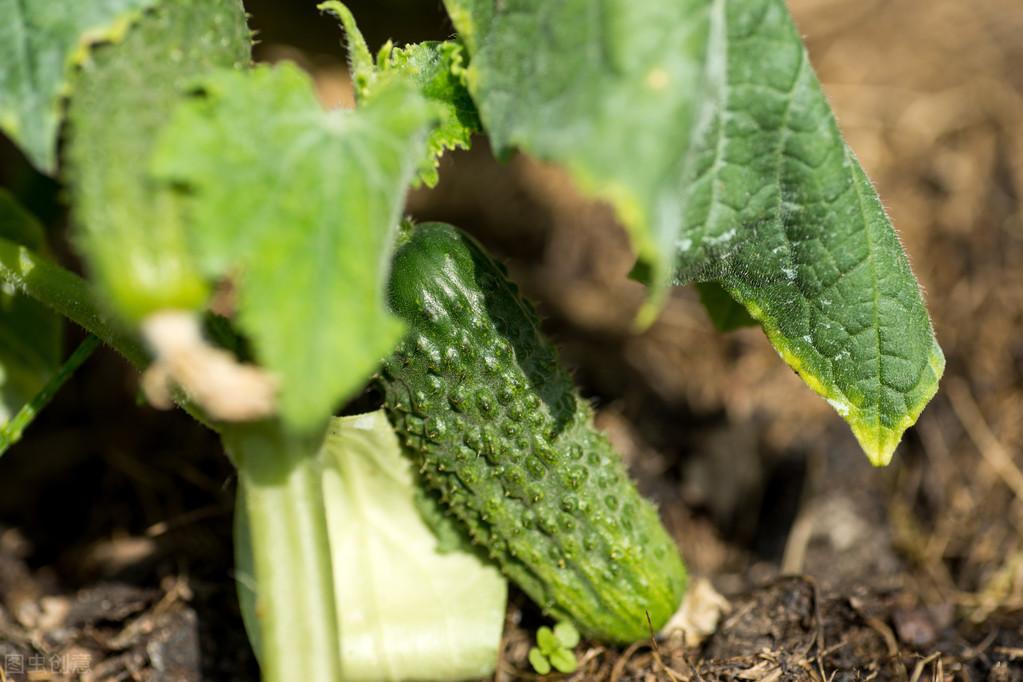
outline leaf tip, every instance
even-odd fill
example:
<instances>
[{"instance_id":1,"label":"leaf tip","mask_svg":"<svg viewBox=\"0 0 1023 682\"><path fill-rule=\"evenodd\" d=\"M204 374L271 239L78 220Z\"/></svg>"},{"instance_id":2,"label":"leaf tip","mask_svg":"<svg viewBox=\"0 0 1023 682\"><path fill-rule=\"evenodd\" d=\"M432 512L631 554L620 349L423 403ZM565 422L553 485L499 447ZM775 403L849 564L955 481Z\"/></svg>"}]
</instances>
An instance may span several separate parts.
<instances>
[{"instance_id":1,"label":"leaf tip","mask_svg":"<svg viewBox=\"0 0 1023 682\"><path fill-rule=\"evenodd\" d=\"M887 426L878 423L876 419L866 420L848 416L839 409L839 413L848 421L853 432L872 465L882 467L889 465L905 431L914 425L925 407L936 394L945 365L944 354L935 340L927 361L932 375L925 383L919 399L894 426Z\"/></svg>"},{"instance_id":2,"label":"leaf tip","mask_svg":"<svg viewBox=\"0 0 1023 682\"><path fill-rule=\"evenodd\" d=\"M879 427L875 424L869 424L854 422L849 425L872 466L880 468L889 465L896 449L901 440L904 428L889 429L884 427Z\"/></svg>"}]
</instances>

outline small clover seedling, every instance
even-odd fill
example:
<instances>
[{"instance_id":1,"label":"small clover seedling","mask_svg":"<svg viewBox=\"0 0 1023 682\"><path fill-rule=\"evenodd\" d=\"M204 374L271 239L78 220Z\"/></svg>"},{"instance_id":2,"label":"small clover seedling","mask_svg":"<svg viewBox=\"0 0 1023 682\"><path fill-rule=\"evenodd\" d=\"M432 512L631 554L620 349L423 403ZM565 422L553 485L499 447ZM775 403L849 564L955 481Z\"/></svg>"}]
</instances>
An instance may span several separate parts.
<instances>
[{"instance_id":1,"label":"small clover seedling","mask_svg":"<svg viewBox=\"0 0 1023 682\"><path fill-rule=\"evenodd\" d=\"M545 626L540 628L537 632L537 646L530 649L528 657L531 665L538 674L545 675L551 672L552 667L562 673L571 673L577 670L577 661L573 650L580 640L580 635L574 626L568 622L559 622L552 630Z\"/></svg>"}]
</instances>

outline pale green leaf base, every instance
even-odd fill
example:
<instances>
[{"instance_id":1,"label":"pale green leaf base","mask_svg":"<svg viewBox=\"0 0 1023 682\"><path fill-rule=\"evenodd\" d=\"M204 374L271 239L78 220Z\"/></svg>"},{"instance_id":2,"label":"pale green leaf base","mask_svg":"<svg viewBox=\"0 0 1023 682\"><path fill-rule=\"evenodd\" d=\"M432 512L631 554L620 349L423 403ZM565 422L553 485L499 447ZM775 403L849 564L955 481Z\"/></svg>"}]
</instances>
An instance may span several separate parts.
<instances>
[{"instance_id":1,"label":"pale green leaf base","mask_svg":"<svg viewBox=\"0 0 1023 682\"><path fill-rule=\"evenodd\" d=\"M342 666L346 680L440 680L476 679L493 674L504 623L506 582L495 567L483 564L475 555L459 551L439 554L436 538L420 516L414 500L414 485L409 461L401 455L398 441L382 411L333 420L323 451L325 463L324 486L341 632Z\"/></svg>"},{"instance_id":2,"label":"pale green leaf base","mask_svg":"<svg viewBox=\"0 0 1023 682\"><path fill-rule=\"evenodd\" d=\"M439 552L438 541L419 514L410 464L401 454L396 438L383 412L333 419L321 452L322 467L321 480L331 559L334 595L340 637L335 643L341 666L341 679L353 682L478 679L493 674L504 623L507 583L497 570L464 551ZM265 661L264 628L260 623L248 503L240 503L237 510L236 541L240 602L249 635L261 661ZM281 566L281 573L296 575L290 566Z\"/></svg>"}]
</instances>

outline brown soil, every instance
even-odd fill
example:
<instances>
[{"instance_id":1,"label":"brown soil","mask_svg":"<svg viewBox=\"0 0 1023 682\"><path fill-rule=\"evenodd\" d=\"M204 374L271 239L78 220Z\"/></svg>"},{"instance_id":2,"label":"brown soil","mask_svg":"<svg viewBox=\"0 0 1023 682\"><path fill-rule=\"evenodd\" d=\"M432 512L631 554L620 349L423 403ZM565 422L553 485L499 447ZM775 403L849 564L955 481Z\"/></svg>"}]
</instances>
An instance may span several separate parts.
<instances>
[{"instance_id":1,"label":"brown soil","mask_svg":"<svg viewBox=\"0 0 1023 682\"><path fill-rule=\"evenodd\" d=\"M422 219L445 219L468 228L509 260L513 274L540 303L548 327L646 494L656 500L695 577L708 580L729 603L715 631L697 646L676 637L619 650L583 643L576 680L1023 680L1023 371L1023 33L1023 7L1015 0L792 0L791 5L847 138L876 182L923 285L948 364L943 388L886 470L872 470L838 417L784 366L758 330L716 333L691 290L676 291L659 323L639 337L627 332L641 292L624 278L631 263L624 237L605 208L583 202L558 172L521 157L497 164L481 139L474 150L447 158L438 189L410 196L410 212ZM136 405L134 379L112 354L100 354L70 384L19 445L0 461L0 665L9 680L253 680L258 675L235 607L231 555L232 474L214 438L184 417ZM313 71L326 101L342 102L349 92L329 22L266 0L250 7L262 31L263 58L296 57ZM350 3L372 42L381 43L387 25L398 40L448 35L439 7L397 11L387 3ZM513 598L498 680L531 679L526 654L541 617L525 599ZM0 179L41 206L57 189L8 164ZM75 663L88 674L63 674Z\"/></svg>"}]
</instances>

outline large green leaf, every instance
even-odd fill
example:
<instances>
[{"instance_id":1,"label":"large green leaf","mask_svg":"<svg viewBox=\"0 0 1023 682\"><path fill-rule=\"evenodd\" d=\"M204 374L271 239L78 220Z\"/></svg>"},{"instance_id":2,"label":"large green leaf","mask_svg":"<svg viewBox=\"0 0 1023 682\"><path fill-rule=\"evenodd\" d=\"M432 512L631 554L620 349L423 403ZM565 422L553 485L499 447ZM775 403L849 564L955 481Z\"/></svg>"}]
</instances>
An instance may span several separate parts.
<instances>
[{"instance_id":1,"label":"large green leaf","mask_svg":"<svg viewBox=\"0 0 1023 682\"><path fill-rule=\"evenodd\" d=\"M132 323L159 309L198 309L205 301L208 288L193 262L185 238L177 198L152 182L145 172L159 130L165 124L183 91L197 76L215 67L241 67L249 63L250 35L240 0L163 0L126 29L118 42L92 47L76 75L70 104L67 148L68 170L78 242L106 304Z\"/></svg>"},{"instance_id":2,"label":"large green leaf","mask_svg":"<svg viewBox=\"0 0 1023 682\"><path fill-rule=\"evenodd\" d=\"M76 59L83 55L85 46L92 42L119 39L125 28L141 9L151 6L157 0L0 0L0 129L19 145L32 163L43 172L53 173L56 160L56 142L60 117L60 98L67 91L70 72Z\"/></svg>"},{"instance_id":3,"label":"large green leaf","mask_svg":"<svg viewBox=\"0 0 1023 682\"><path fill-rule=\"evenodd\" d=\"M60 318L33 300L5 285L0 285L0 429L8 422L20 408L31 400L57 371L60 365L62 323ZM17 204L11 195L0 187L0 236L37 251L44 248L44 234L42 228L33 217Z\"/></svg>"},{"instance_id":4,"label":"large green leaf","mask_svg":"<svg viewBox=\"0 0 1023 682\"><path fill-rule=\"evenodd\" d=\"M323 111L317 102L310 79L292 65L260 67L245 73L222 72L204 81L204 92L181 106L162 137L155 158L154 173L188 193L191 236L206 272L212 276L239 273L239 323L253 339L258 359L282 380L281 410L286 420L297 428L313 427L327 418L338 401L356 392L400 338L403 328L383 303L383 290L395 228L432 119L431 108L411 86L397 81L356 111Z\"/></svg>"},{"instance_id":5,"label":"large green leaf","mask_svg":"<svg viewBox=\"0 0 1023 682\"><path fill-rule=\"evenodd\" d=\"M395 48L389 42L383 46L374 60L352 14L342 3L333 0L320 4L319 9L331 12L340 19L347 35L350 67L359 103L366 102L377 91L394 79L403 79L413 84L427 100L433 104L438 118L438 123L431 131L427 140L427 149L419 171L419 180L429 187L435 186L439 178L437 170L440 156L447 150L469 149L473 134L481 129L477 111L464 83L464 49L461 44L451 41L428 41Z\"/></svg>"},{"instance_id":6,"label":"large green leaf","mask_svg":"<svg viewBox=\"0 0 1023 682\"><path fill-rule=\"evenodd\" d=\"M847 420L873 464L887 464L902 435L936 391L944 365L917 282L874 189L843 139L784 4L777 0L735 3L718 0L711 5L706 80L709 105L698 127L685 181L685 212L678 252L678 282L715 278L756 317L783 358Z\"/></svg>"},{"instance_id":7,"label":"large green leaf","mask_svg":"<svg viewBox=\"0 0 1023 682\"><path fill-rule=\"evenodd\" d=\"M654 301L667 283L716 280L758 320L783 358L848 421L870 460L885 465L902 435L934 394L944 365L918 286L895 233L862 169L843 141L783 0L605 0L601 2L526 0L446 0L450 13L472 52L468 81L484 122L499 148L515 146L565 166L584 188L611 202L631 232Z\"/></svg>"},{"instance_id":8,"label":"large green leaf","mask_svg":"<svg viewBox=\"0 0 1023 682\"><path fill-rule=\"evenodd\" d=\"M701 0L534 0L444 0L452 18L471 55L466 79L494 148L502 155L515 147L566 167L583 191L611 202L630 235L652 294L641 321L649 322L657 311L671 281L683 199L679 191L684 171L683 161L691 144L691 132L697 121L706 43L707 3Z\"/></svg>"}]
</instances>

